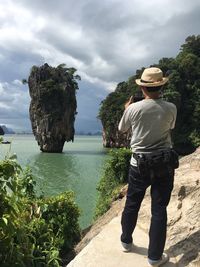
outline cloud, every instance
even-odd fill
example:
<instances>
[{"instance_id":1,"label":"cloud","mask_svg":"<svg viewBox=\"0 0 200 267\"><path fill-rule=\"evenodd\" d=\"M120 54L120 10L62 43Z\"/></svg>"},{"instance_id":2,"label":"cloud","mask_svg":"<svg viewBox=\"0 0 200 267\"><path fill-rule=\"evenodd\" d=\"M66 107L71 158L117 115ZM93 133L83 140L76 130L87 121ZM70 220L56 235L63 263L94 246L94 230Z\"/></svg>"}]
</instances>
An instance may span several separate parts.
<instances>
[{"instance_id":1,"label":"cloud","mask_svg":"<svg viewBox=\"0 0 200 267\"><path fill-rule=\"evenodd\" d=\"M16 2L10 0L7 5L1 3L0 19L7 22L2 23L0 39L1 47L11 52L15 51L22 54L29 53L30 57L39 57L41 63L47 61L53 64L58 64L62 61L77 68L79 70L92 78L97 78L107 82L118 82L126 78L138 68L147 64L151 64L152 59L157 58L161 55L166 56L174 56L178 51L178 45L172 46L165 45L173 39L180 44L190 34L198 30L193 27L194 17L194 13L198 12L200 8L198 1L179 1L166 0L162 1L152 0L147 2L138 0L132 1L114 1L110 0L98 1L91 0L83 1L47 1L25 1L21 1ZM183 26L181 32L178 26L180 20ZM176 19L176 24L171 23ZM162 47L160 45L164 41Z\"/></svg>"},{"instance_id":2,"label":"cloud","mask_svg":"<svg viewBox=\"0 0 200 267\"><path fill-rule=\"evenodd\" d=\"M14 82L9 83L5 82L0 84L0 125L6 125L11 127L11 124L14 129L25 129L30 131L29 119L27 118L29 117L28 113L29 97L28 90L23 88L24 87L21 82L22 81L16 80L12 81Z\"/></svg>"},{"instance_id":3,"label":"cloud","mask_svg":"<svg viewBox=\"0 0 200 267\"><path fill-rule=\"evenodd\" d=\"M117 83L127 79L130 75L134 74L136 69L155 63L162 57L173 57L178 53L180 46L188 35L198 34L200 22L199 16L200 10L200 2L196 0L191 1L181 0L174 1L170 0L159 1L155 0L146 1L136 0L104 0L100 1L94 0L70 0L66 1L62 0L37 0L31 1L21 0L17 1L9 0L0 2L0 60L1 68L0 77L1 85L0 120L4 115L10 118L27 116L29 103L28 89L20 85L17 81L28 77L31 65L40 65L46 62L54 66L63 63L77 68L83 80L80 84L80 88L85 94L81 96L86 102L79 101L80 112L87 117L87 102L94 109L92 102L96 104L95 114L91 115L91 120L95 120L100 102L105 95L114 89ZM22 111L18 111L17 104L21 103ZM18 91L23 92L20 96Z\"/></svg>"},{"instance_id":4,"label":"cloud","mask_svg":"<svg viewBox=\"0 0 200 267\"><path fill-rule=\"evenodd\" d=\"M23 119L28 117L28 104L30 100L27 87L25 91L22 84L19 80L15 80L11 83L7 83L7 82L0 83L0 96L1 94L0 103L0 124L3 124L2 120L5 121L9 118L19 118Z\"/></svg>"},{"instance_id":5,"label":"cloud","mask_svg":"<svg viewBox=\"0 0 200 267\"><path fill-rule=\"evenodd\" d=\"M86 81L82 81L81 88L81 89L77 91L77 109L78 113L76 117L76 121L75 126L76 132L84 131L87 132L95 132L101 130L102 127L99 119L97 119L98 112L99 110L99 106L102 100L106 97L108 93L106 89L102 89L103 87L98 85L95 83Z\"/></svg>"}]
</instances>

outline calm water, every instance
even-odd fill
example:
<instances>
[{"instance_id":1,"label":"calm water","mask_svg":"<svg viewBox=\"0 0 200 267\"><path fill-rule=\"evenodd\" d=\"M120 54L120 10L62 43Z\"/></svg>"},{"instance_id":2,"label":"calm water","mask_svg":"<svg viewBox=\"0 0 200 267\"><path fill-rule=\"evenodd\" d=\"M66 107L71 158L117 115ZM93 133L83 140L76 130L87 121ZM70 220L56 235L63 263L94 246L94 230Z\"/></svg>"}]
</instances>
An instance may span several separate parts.
<instances>
[{"instance_id":1,"label":"calm water","mask_svg":"<svg viewBox=\"0 0 200 267\"><path fill-rule=\"evenodd\" d=\"M91 223L96 201L97 194L96 189L97 184L100 177L106 151L102 146L102 141L101 137L94 136L76 136L74 143L66 143L63 150L63 153L50 154L46 153L41 153L37 144L33 136L31 135L15 135L11 136L7 135L3 138L6 140L13 140L12 142L11 151L17 154L18 160L23 166L28 165L31 167L35 176L38 188L38 192L43 191L46 196L54 195L69 190L74 190L76 201L82 212L80 220L80 224L83 229ZM1 145L0 151L2 156L9 149L9 145Z\"/></svg>"}]
</instances>

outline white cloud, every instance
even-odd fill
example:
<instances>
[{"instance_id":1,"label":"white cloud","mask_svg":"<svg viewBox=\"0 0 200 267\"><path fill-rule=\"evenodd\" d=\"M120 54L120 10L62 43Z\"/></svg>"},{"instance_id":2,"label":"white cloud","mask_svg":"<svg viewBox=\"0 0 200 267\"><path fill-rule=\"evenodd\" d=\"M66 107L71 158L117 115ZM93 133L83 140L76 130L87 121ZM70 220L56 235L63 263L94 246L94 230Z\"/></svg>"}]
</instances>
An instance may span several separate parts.
<instances>
[{"instance_id":1,"label":"white cloud","mask_svg":"<svg viewBox=\"0 0 200 267\"><path fill-rule=\"evenodd\" d=\"M78 71L80 72L77 73L79 73L82 79L89 82L89 83L97 85L103 88L109 92L114 91L114 90L116 87L117 83L115 82L110 82L102 81L104 80L97 78L99 77L92 77L87 75L86 73Z\"/></svg>"},{"instance_id":2,"label":"white cloud","mask_svg":"<svg viewBox=\"0 0 200 267\"><path fill-rule=\"evenodd\" d=\"M11 110L11 107L2 102L0 102L0 108L6 109L7 110Z\"/></svg>"},{"instance_id":3,"label":"white cloud","mask_svg":"<svg viewBox=\"0 0 200 267\"><path fill-rule=\"evenodd\" d=\"M32 46L34 46L35 40L35 34L43 29L46 25L46 21L43 17L32 14L30 10L14 3L15 2L9 1L5 3L1 2L0 5L0 11L1 9L0 18L1 22L0 33L0 38L1 46L7 49L13 50L13 48L18 49L28 49Z\"/></svg>"},{"instance_id":4,"label":"white cloud","mask_svg":"<svg viewBox=\"0 0 200 267\"><path fill-rule=\"evenodd\" d=\"M22 85L22 81L16 79L16 80L13 81L12 84L17 85Z\"/></svg>"}]
</instances>

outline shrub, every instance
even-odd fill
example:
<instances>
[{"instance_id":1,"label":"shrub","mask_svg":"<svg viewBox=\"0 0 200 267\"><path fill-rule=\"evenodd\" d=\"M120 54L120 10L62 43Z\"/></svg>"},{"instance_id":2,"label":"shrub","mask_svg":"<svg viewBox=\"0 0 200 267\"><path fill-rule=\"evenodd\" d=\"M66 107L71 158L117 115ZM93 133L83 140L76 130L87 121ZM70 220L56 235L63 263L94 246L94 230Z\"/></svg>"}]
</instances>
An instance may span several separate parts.
<instances>
[{"instance_id":1,"label":"shrub","mask_svg":"<svg viewBox=\"0 0 200 267\"><path fill-rule=\"evenodd\" d=\"M35 193L35 183L32 175L29 169L23 170L19 164L14 160L8 158L0 162L0 249L0 267L17 266L21 267L34 266L61 266L61 254L72 250L75 244L79 239L80 235L80 231L78 223L79 211L78 207L74 202L74 196L72 192L65 192L58 196L46 198L38 198Z\"/></svg>"},{"instance_id":2,"label":"shrub","mask_svg":"<svg viewBox=\"0 0 200 267\"><path fill-rule=\"evenodd\" d=\"M113 200L119 193L122 186L127 182L131 152L129 149L125 149L124 148L120 149L110 150L108 159L107 160L104 167L103 174L98 185L97 189L99 193L99 195L97 201L95 213L95 219L104 214L110 207Z\"/></svg>"}]
</instances>

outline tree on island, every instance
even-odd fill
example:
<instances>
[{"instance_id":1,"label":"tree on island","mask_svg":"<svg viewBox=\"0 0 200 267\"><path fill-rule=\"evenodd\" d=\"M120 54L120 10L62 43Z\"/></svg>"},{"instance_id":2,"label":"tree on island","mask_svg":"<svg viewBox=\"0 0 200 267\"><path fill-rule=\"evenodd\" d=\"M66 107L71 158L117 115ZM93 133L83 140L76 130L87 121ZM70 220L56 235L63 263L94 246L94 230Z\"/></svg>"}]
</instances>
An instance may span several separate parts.
<instances>
[{"instance_id":1,"label":"tree on island","mask_svg":"<svg viewBox=\"0 0 200 267\"><path fill-rule=\"evenodd\" d=\"M194 35L188 37L185 42L181 47L180 53L174 58L163 58L156 64L150 65L161 68L165 76L168 75L170 79L163 89L163 99L173 102L177 106L178 112L176 127L173 133L173 140L176 150L181 154L188 154L195 150L196 147L200 146L200 125L199 121L200 115L200 35L195 36ZM117 126L124 110L124 103L130 96L135 94L137 87L135 83L135 79L139 78L144 69L136 70L136 74L130 77L128 81L119 83L115 91L109 94L106 99L102 101L99 113L99 117L101 120L104 130L103 136L104 138L104 145L107 147L122 147L129 142L129 136L125 135L121 135L118 131Z\"/></svg>"},{"instance_id":2,"label":"tree on island","mask_svg":"<svg viewBox=\"0 0 200 267\"><path fill-rule=\"evenodd\" d=\"M75 75L76 69L74 68L67 68L65 64L61 64L56 67L51 67L46 63L40 67L36 66L32 67L28 81L25 79L22 80L23 83L28 83L31 101L29 110L33 133L42 152L62 152L65 141L69 142L74 140L74 133L75 135L74 125L77 105L76 98L76 91L78 88L77 80L81 79L79 75Z\"/></svg>"}]
</instances>

